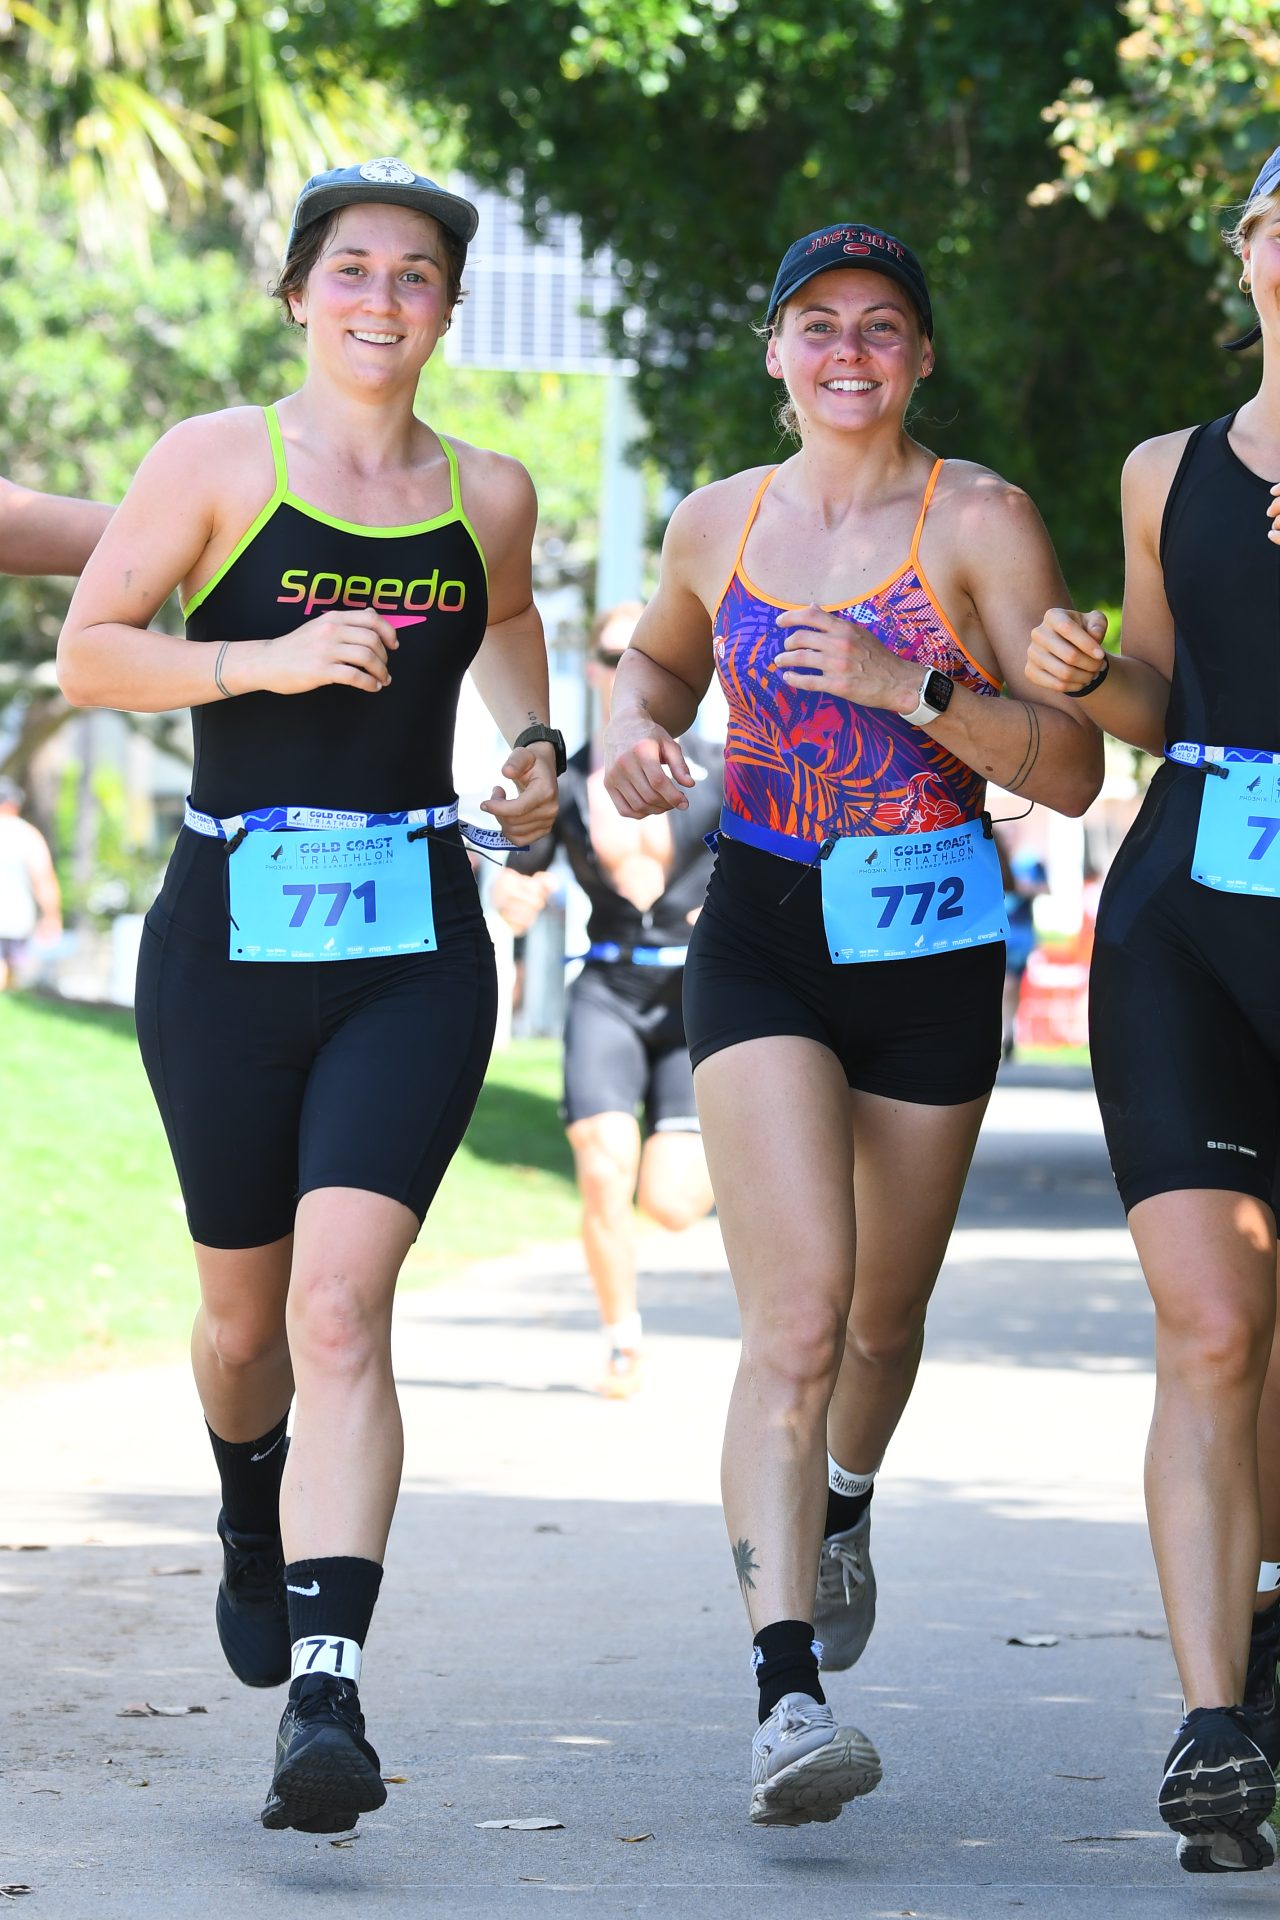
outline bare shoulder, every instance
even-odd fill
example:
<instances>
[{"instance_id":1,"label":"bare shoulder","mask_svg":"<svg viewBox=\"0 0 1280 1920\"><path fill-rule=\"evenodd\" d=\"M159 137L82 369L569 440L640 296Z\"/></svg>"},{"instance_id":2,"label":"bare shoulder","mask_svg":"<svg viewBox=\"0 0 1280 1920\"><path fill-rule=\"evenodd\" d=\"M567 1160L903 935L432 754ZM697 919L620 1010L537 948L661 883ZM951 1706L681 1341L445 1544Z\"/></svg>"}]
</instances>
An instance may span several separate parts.
<instances>
[{"instance_id":1,"label":"bare shoulder","mask_svg":"<svg viewBox=\"0 0 1280 1920\"><path fill-rule=\"evenodd\" d=\"M668 534L674 533L677 540L717 537L729 530L740 531L753 499L761 484L776 469L772 466L761 466L742 471L698 488L683 499L675 509L668 525Z\"/></svg>"},{"instance_id":2,"label":"bare shoulder","mask_svg":"<svg viewBox=\"0 0 1280 1920\"><path fill-rule=\"evenodd\" d=\"M195 491L207 497L220 495L225 484L231 486L234 498L244 493L246 478L259 466L266 474L272 471L272 456L262 408L241 406L183 419L165 432L145 458L138 472L150 482L176 487L184 497Z\"/></svg>"},{"instance_id":3,"label":"bare shoulder","mask_svg":"<svg viewBox=\"0 0 1280 1920\"><path fill-rule=\"evenodd\" d=\"M1126 459L1123 471L1123 485L1127 496L1138 502L1157 500L1162 507L1186 447L1196 428L1188 427L1146 440L1135 447Z\"/></svg>"},{"instance_id":4,"label":"bare shoulder","mask_svg":"<svg viewBox=\"0 0 1280 1920\"><path fill-rule=\"evenodd\" d=\"M1041 515L1027 491L994 471L976 462L948 459L942 469L930 512L931 532L945 532L957 547L970 555L1028 539L1047 540Z\"/></svg>"},{"instance_id":5,"label":"bare shoulder","mask_svg":"<svg viewBox=\"0 0 1280 1920\"><path fill-rule=\"evenodd\" d=\"M490 512L507 513L536 506L536 495L533 482L527 469L516 457L474 446L453 436L441 435L457 456L464 501L470 512L486 507Z\"/></svg>"}]
</instances>

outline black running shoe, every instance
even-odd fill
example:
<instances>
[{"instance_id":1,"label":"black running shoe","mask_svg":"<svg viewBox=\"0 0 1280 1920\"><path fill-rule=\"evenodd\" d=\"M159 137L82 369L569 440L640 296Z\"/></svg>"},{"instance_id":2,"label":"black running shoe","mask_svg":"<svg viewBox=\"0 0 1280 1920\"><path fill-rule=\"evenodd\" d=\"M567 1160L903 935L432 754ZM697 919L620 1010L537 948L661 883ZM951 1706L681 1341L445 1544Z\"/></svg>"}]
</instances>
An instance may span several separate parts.
<instances>
[{"instance_id":1,"label":"black running shoe","mask_svg":"<svg viewBox=\"0 0 1280 1920\"><path fill-rule=\"evenodd\" d=\"M291 1644L285 1591L283 1550L279 1535L248 1534L232 1530L221 1512L216 1526L224 1548L224 1573L218 1590L215 1614L218 1636L230 1669L243 1684L253 1687L273 1687L287 1682L291 1672Z\"/></svg>"},{"instance_id":2,"label":"black running shoe","mask_svg":"<svg viewBox=\"0 0 1280 1920\"><path fill-rule=\"evenodd\" d=\"M1255 1738L1251 1718L1242 1707L1196 1708L1182 1722L1167 1761L1158 1801L1161 1817L1178 1835L1178 1863L1189 1872L1255 1871L1274 1864L1277 1845L1266 1820L1275 1803L1276 1785L1272 1769Z\"/></svg>"},{"instance_id":3,"label":"black running shoe","mask_svg":"<svg viewBox=\"0 0 1280 1920\"><path fill-rule=\"evenodd\" d=\"M310 1674L293 1681L278 1733L276 1764L270 1795L261 1815L263 1827L275 1830L293 1828L306 1832L341 1832L353 1826L358 1815L382 1806L387 1798L378 1756L364 1736L364 1721L355 1684L328 1674Z\"/></svg>"},{"instance_id":4,"label":"black running shoe","mask_svg":"<svg viewBox=\"0 0 1280 1920\"><path fill-rule=\"evenodd\" d=\"M1280 1685L1277 1680L1277 1667L1280 1662L1280 1599L1254 1616L1244 1694L1244 1704L1254 1721L1254 1736L1274 1771L1280 1765Z\"/></svg>"}]
</instances>

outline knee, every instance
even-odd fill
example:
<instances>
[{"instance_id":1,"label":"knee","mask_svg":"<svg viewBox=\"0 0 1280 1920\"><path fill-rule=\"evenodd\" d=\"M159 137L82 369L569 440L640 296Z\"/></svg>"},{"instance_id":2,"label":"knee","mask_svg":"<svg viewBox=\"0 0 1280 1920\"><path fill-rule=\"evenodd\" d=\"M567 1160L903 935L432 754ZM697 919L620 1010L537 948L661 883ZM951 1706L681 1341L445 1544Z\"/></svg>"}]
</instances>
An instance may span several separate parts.
<instances>
[{"instance_id":1,"label":"knee","mask_svg":"<svg viewBox=\"0 0 1280 1920\"><path fill-rule=\"evenodd\" d=\"M1260 1387L1270 1355L1270 1328L1260 1315L1224 1302L1204 1301L1194 1311L1181 1313L1177 1318L1157 1316L1157 1353L1161 1373L1194 1390L1233 1391Z\"/></svg>"},{"instance_id":2,"label":"knee","mask_svg":"<svg viewBox=\"0 0 1280 1920\"><path fill-rule=\"evenodd\" d=\"M860 1324L855 1319L850 1322L846 1341L857 1359L866 1366L891 1371L918 1359L923 1341L925 1314L923 1309L904 1313L894 1320Z\"/></svg>"},{"instance_id":3,"label":"knee","mask_svg":"<svg viewBox=\"0 0 1280 1920\"><path fill-rule=\"evenodd\" d=\"M646 1217L666 1230L675 1233L683 1231L703 1216L707 1210L707 1203L702 1195L679 1190L657 1189L642 1179L637 1198L637 1205Z\"/></svg>"},{"instance_id":4,"label":"knee","mask_svg":"<svg viewBox=\"0 0 1280 1920\"><path fill-rule=\"evenodd\" d=\"M390 1305L372 1304L358 1281L342 1269L326 1269L293 1277L289 1298L289 1343L295 1366L329 1374L356 1376L390 1354Z\"/></svg>"},{"instance_id":5,"label":"knee","mask_svg":"<svg viewBox=\"0 0 1280 1920\"><path fill-rule=\"evenodd\" d=\"M220 1368L229 1373L245 1372L287 1362L289 1349L283 1320L266 1320L256 1315L216 1314L206 1306L203 1312L203 1332L209 1350Z\"/></svg>"},{"instance_id":6,"label":"knee","mask_svg":"<svg viewBox=\"0 0 1280 1920\"><path fill-rule=\"evenodd\" d=\"M785 1317L777 1317L755 1328L743 1327L743 1357L767 1399L785 1406L797 1405L816 1396L829 1400L842 1358L845 1335L844 1317L837 1307L825 1301L808 1301L792 1307Z\"/></svg>"}]
</instances>

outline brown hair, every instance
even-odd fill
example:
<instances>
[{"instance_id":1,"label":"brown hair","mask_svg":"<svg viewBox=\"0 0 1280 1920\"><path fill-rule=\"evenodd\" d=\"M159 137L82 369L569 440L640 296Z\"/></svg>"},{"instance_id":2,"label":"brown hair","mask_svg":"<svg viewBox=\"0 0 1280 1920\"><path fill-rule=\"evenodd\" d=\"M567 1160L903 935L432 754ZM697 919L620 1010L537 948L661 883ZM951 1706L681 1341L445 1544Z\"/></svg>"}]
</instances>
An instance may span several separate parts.
<instances>
[{"instance_id":1,"label":"brown hair","mask_svg":"<svg viewBox=\"0 0 1280 1920\"><path fill-rule=\"evenodd\" d=\"M286 323L297 324L290 305L290 296L300 294L331 238L343 208L339 207L292 234L280 271L269 293L281 302ZM436 226L444 253L446 269L446 296L450 313L465 296L460 280L467 256L467 245L432 216L423 214Z\"/></svg>"}]
</instances>

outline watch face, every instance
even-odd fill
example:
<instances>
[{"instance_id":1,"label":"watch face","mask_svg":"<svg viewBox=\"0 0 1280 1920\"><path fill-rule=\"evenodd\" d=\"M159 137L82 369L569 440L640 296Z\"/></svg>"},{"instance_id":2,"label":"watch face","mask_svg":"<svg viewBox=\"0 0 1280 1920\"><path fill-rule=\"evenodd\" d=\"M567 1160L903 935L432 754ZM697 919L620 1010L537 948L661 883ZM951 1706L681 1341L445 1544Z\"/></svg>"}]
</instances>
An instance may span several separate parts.
<instances>
[{"instance_id":1,"label":"watch face","mask_svg":"<svg viewBox=\"0 0 1280 1920\"><path fill-rule=\"evenodd\" d=\"M938 713L944 712L949 705L954 689L954 682L945 674L935 670L928 673L920 698Z\"/></svg>"}]
</instances>

